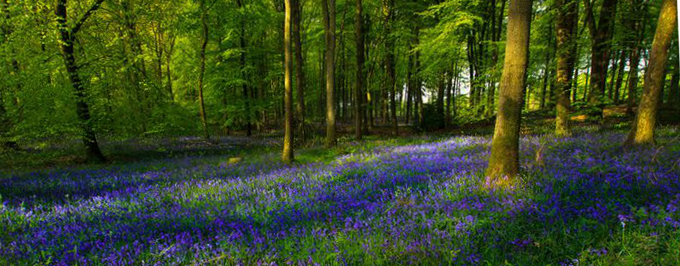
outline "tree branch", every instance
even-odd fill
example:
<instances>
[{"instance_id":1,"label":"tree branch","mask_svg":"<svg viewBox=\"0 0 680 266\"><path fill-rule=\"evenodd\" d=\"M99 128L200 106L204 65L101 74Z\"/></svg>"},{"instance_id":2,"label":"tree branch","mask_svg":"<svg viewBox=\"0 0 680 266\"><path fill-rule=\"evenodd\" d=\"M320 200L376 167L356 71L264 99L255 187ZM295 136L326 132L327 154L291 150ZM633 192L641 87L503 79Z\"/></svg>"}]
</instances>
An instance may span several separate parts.
<instances>
[{"instance_id":1,"label":"tree branch","mask_svg":"<svg viewBox=\"0 0 680 266\"><path fill-rule=\"evenodd\" d=\"M96 1L90 8L87 12L83 14L83 15L79 20L74 26L71 31L71 36L72 36L76 35L79 30L80 30L82 26L91 15L94 12L99 9L101 5L105 0L96 0Z\"/></svg>"},{"instance_id":2,"label":"tree branch","mask_svg":"<svg viewBox=\"0 0 680 266\"><path fill-rule=\"evenodd\" d=\"M585 19L586 25L587 25L590 32L590 35L593 36L596 34L597 28L595 24L593 12L593 8L592 3L588 0L584 0L585 8Z\"/></svg>"}]
</instances>

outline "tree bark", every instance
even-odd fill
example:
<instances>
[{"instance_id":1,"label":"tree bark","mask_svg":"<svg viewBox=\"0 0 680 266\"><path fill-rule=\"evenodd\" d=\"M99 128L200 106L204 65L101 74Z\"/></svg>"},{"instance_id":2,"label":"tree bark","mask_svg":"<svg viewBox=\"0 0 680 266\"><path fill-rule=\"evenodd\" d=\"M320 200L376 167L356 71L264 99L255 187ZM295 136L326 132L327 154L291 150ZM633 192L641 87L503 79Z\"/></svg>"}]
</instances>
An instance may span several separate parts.
<instances>
[{"instance_id":1,"label":"tree bark","mask_svg":"<svg viewBox=\"0 0 680 266\"><path fill-rule=\"evenodd\" d=\"M363 67L365 59L364 56L364 44L362 0L356 0L355 28L356 34L356 62L357 66L356 75L356 80L354 93L355 103L355 140L361 140L363 131L362 129L363 111L364 108L362 98L363 100L363 80L364 78Z\"/></svg>"},{"instance_id":2,"label":"tree bark","mask_svg":"<svg viewBox=\"0 0 680 266\"><path fill-rule=\"evenodd\" d=\"M519 173L519 137L523 92L526 84L529 54L530 26L533 0L510 0L509 7L509 15L504 69L501 81L498 111L492 144L492 150L488 168L486 173L488 177L487 184L491 186L504 183L504 177L513 178Z\"/></svg>"},{"instance_id":3,"label":"tree bark","mask_svg":"<svg viewBox=\"0 0 680 266\"><path fill-rule=\"evenodd\" d=\"M673 72L671 80L671 85L669 93L669 99L668 104L672 107L676 109L680 108L678 105L680 102L680 69L679 61L680 59L677 55L674 61L675 61L673 65Z\"/></svg>"},{"instance_id":4,"label":"tree bark","mask_svg":"<svg viewBox=\"0 0 680 266\"><path fill-rule=\"evenodd\" d=\"M58 0L56 9L57 23L61 44L61 49L69 79L75 91L76 107L76 112L79 119L82 132L82 141L85 147L86 155L86 160L91 163L103 163L107 161L100 149L96 135L92 124L89 106L87 102L86 89L79 75L80 67L76 62L75 53L75 46L77 34L90 15L98 9L104 0L97 0L72 28L69 28L67 17L67 0Z\"/></svg>"},{"instance_id":5,"label":"tree bark","mask_svg":"<svg viewBox=\"0 0 680 266\"><path fill-rule=\"evenodd\" d=\"M625 69L627 57L627 52L628 51L624 50L621 53L618 68L618 72L614 89L613 99L616 104L619 104L620 100L620 91L623 84L625 73Z\"/></svg>"},{"instance_id":6,"label":"tree bark","mask_svg":"<svg viewBox=\"0 0 680 266\"><path fill-rule=\"evenodd\" d=\"M241 51L240 55L239 62L241 68L242 88L242 94L245 103L244 107L246 115L245 119L246 129L246 136L252 136L252 128L251 119L250 102L248 73L246 72L247 66L247 46L246 31L245 27L247 22L245 18L245 9L241 14L240 28L239 39L239 47ZM244 9L243 0L236 0L239 9Z\"/></svg>"},{"instance_id":7,"label":"tree bark","mask_svg":"<svg viewBox=\"0 0 680 266\"><path fill-rule=\"evenodd\" d=\"M293 59L291 37L291 33L293 10L292 0L285 0L284 36L284 90L285 88L284 97L285 127L284 128L284 141L282 159L284 163L292 163L294 159L293 146L293 122L292 83Z\"/></svg>"},{"instance_id":8,"label":"tree bark","mask_svg":"<svg viewBox=\"0 0 680 266\"><path fill-rule=\"evenodd\" d=\"M301 38L301 29L302 9L300 0L292 0L293 8L293 20L292 33L295 46L296 90L297 94L296 105L299 138L304 142L306 140L305 119L306 116L305 111L305 107L304 96L305 86L304 65L303 52Z\"/></svg>"},{"instance_id":9,"label":"tree bark","mask_svg":"<svg viewBox=\"0 0 680 266\"><path fill-rule=\"evenodd\" d=\"M609 51L611 47L612 33L612 24L615 18L617 4L617 0L605 0L603 1L598 24L594 25L593 10L590 0L586 0L588 13L587 18L587 23L590 29L592 44L591 72L590 91L588 97L588 101L592 109L590 115L600 121L603 117L602 97L604 97L607 75L607 65L609 61Z\"/></svg>"},{"instance_id":10,"label":"tree bark","mask_svg":"<svg viewBox=\"0 0 680 266\"><path fill-rule=\"evenodd\" d=\"M574 31L578 16L578 3L574 0L556 0L555 5L557 12L556 26L557 64L556 88L557 94L556 119L556 125L555 134L558 136L571 136L571 131L570 124L571 102L570 98L572 87L572 76L576 58L575 59L576 43Z\"/></svg>"},{"instance_id":11,"label":"tree bark","mask_svg":"<svg viewBox=\"0 0 680 266\"><path fill-rule=\"evenodd\" d=\"M326 55L325 61L326 75L326 122L327 126L326 133L326 145L330 147L337 145L336 129L336 120L335 99L334 95L335 91L335 59L336 25L335 0L322 0L322 11L325 33Z\"/></svg>"},{"instance_id":12,"label":"tree bark","mask_svg":"<svg viewBox=\"0 0 680 266\"><path fill-rule=\"evenodd\" d=\"M631 145L654 144L654 131L656 124L658 107L661 95L661 92L665 82L665 71L672 37L677 28L677 1L673 0L663 0L649 61L649 65L645 77L644 92L641 99L634 124L629 134L626 144Z\"/></svg>"},{"instance_id":13,"label":"tree bark","mask_svg":"<svg viewBox=\"0 0 680 266\"><path fill-rule=\"evenodd\" d=\"M385 37L386 35L385 47L386 51L385 60L387 79L387 85L389 89L389 103L392 126L392 131L395 136L398 136L398 123L396 111L396 72L395 68L394 45L395 40L390 36L392 31L393 25L392 25L394 18L394 0L383 0L383 13L385 21Z\"/></svg>"},{"instance_id":14,"label":"tree bark","mask_svg":"<svg viewBox=\"0 0 680 266\"><path fill-rule=\"evenodd\" d=\"M200 17L201 21L202 37L200 52L200 64L198 86L199 99L200 111L200 115L204 136L206 140L210 139L207 126L207 117L205 108L203 91L204 83L204 79L206 64L206 51L207 45L209 41L209 30L207 22L207 11L205 5L205 0L199 0L201 14Z\"/></svg>"}]
</instances>

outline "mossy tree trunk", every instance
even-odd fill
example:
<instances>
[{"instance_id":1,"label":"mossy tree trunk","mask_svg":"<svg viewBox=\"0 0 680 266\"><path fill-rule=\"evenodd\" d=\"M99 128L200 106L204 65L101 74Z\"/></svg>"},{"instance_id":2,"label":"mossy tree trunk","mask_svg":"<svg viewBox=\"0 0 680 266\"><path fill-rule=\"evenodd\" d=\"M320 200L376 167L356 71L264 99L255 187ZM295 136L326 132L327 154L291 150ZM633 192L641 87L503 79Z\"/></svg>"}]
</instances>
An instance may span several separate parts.
<instances>
[{"instance_id":1,"label":"mossy tree trunk","mask_svg":"<svg viewBox=\"0 0 680 266\"><path fill-rule=\"evenodd\" d=\"M506 177L513 178L519 173L519 140L521 113L523 98L523 92L526 85L529 51L530 29L532 5L533 0L511 0L509 4L509 19L507 31L507 37L504 68L500 85L500 96L498 104L498 111L492 144L492 150L488 168L486 172L488 177L487 184L491 185L502 184Z\"/></svg>"},{"instance_id":2,"label":"mossy tree trunk","mask_svg":"<svg viewBox=\"0 0 680 266\"><path fill-rule=\"evenodd\" d=\"M677 28L677 1L673 0L663 0L649 61L649 65L645 77L644 89L633 126L626 141L626 145L631 145L654 144L654 133L661 94L665 81L665 73L672 37Z\"/></svg>"}]
</instances>

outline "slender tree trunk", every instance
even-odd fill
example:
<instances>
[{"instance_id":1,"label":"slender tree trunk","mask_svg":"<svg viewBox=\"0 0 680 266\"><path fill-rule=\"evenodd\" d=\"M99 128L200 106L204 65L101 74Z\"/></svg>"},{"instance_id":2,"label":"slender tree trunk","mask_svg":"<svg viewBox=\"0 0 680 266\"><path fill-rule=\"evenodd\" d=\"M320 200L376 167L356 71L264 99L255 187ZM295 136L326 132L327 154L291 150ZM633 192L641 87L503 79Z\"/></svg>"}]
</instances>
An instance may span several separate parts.
<instances>
[{"instance_id":1,"label":"slender tree trunk","mask_svg":"<svg viewBox=\"0 0 680 266\"><path fill-rule=\"evenodd\" d=\"M364 60L364 47L363 22L362 0L356 0L356 13L355 18L356 22L355 26L356 34L356 60L357 65L355 89L354 91L355 105L355 136L356 140L362 140L362 122L363 118L362 116L364 107L362 102L363 94L363 83L364 75L363 70Z\"/></svg>"},{"instance_id":2,"label":"slender tree trunk","mask_svg":"<svg viewBox=\"0 0 680 266\"><path fill-rule=\"evenodd\" d=\"M620 60L620 52L616 51L611 52L615 55L614 56L611 60L611 64L610 69L612 69L609 81L609 84L607 92L607 96L610 100L614 98L614 87L615 89L617 71L619 63L624 60Z\"/></svg>"},{"instance_id":3,"label":"slender tree trunk","mask_svg":"<svg viewBox=\"0 0 680 266\"><path fill-rule=\"evenodd\" d=\"M390 36L392 31L393 25L392 25L394 17L394 0L383 0L383 13L385 20L385 28L386 32L385 36L387 36L385 43L386 54L385 57L386 62L387 85L389 89L390 98L389 101L393 135L398 136L398 123L396 111L396 77L394 51L394 39Z\"/></svg>"},{"instance_id":4,"label":"slender tree trunk","mask_svg":"<svg viewBox=\"0 0 680 266\"><path fill-rule=\"evenodd\" d=\"M246 136L252 136L251 114L250 109L250 105L249 84L246 61L247 61L247 48L246 31L245 27L247 22L245 18L245 7L242 0L236 0L238 8L243 10L240 24L239 43L239 47L241 51L239 62L241 69L241 77L243 81L242 88L242 94L245 103L244 107L246 115L245 117L246 129Z\"/></svg>"},{"instance_id":5,"label":"slender tree trunk","mask_svg":"<svg viewBox=\"0 0 680 266\"><path fill-rule=\"evenodd\" d=\"M673 0L664 0L661 9L652 47L649 63L645 78L644 92L641 99L634 124L627 139L626 144L631 145L654 144L654 131L656 124L658 107L661 95L660 95L665 82L665 72L671 41L673 34L677 29L677 1Z\"/></svg>"},{"instance_id":6,"label":"slender tree trunk","mask_svg":"<svg viewBox=\"0 0 680 266\"><path fill-rule=\"evenodd\" d=\"M208 141L210 138L207 126L207 117L205 108L203 91L204 83L204 79L206 64L206 50L209 39L209 30L207 22L207 11L205 5L205 0L200 0L201 20L202 35L202 39L200 51L200 67L199 72L198 91L199 95L200 115L203 129L204 137Z\"/></svg>"},{"instance_id":7,"label":"slender tree trunk","mask_svg":"<svg viewBox=\"0 0 680 266\"><path fill-rule=\"evenodd\" d=\"M632 45L630 57L630 67L628 81L628 94L626 112L629 116L635 113L633 109L637 100L637 94L639 77L638 73L640 66L640 62L642 50L642 43L644 39L644 32L647 27L647 20L646 15L639 15L642 14L646 14L647 10L646 5L642 0L634 0L632 4L632 10L635 18L642 18L638 20L629 19L627 27L634 32L639 32L634 40L631 41Z\"/></svg>"},{"instance_id":8,"label":"slender tree trunk","mask_svg":"<svg viewBox=\"0 0 680 266\"><path fill-rule=\"evenodd\" d=\"M680 109L679 102L680 104L680 73L679 58L677 55L674 61L675 61L673 65L673 72L671 80L671 84L669 96L669 100L668 102L670 106L676 109Z\"/></svg>"},{"instance_id":9,"label":"slender tree trunk","mask_svg":"<svg viewBox=\"0 0 680 266\"><path fill-rule=\"evenodd\" d=\"M8 117L3 95L5 87L0 87L0 150L4 148L13 149L19 149L18 145L16 142L9 140L9 135L13 125L12 120ZM8 0L2 0L0 3L0 16L4 17L4 23L0 25L0 45L7 44L13 31L12 26L10 23L11 16L10 15ZM20 74L20 68L18 62L13 58L11 64L15 74Z\"/></svg>"},{"instance_id":10,"label":"slender tree trunk","mask_svg":"<svg viewBox=\"0 0 680 266\"><path fill-rule=\"evenodd\" d=\"M412 108L414 96L413 89L414 85L413 80L414 60L414 56L411 52L413 49L413 45L409 41L408 50L409 52L407 68L407 92L406 112L405 123L408 124L411 122L412 112Z\"/></svg>"},{"instance_id":11,"label":"slender tree trunk","mask_svg":"<svg viewBox=\"0 0 680 266\"><path fill-rule=\"evenodd\" d=\"M336 38L335 34L336 26L335 0L322 0L322 10L325 32L326 54L325 60L326 64L326 122L327 126L326 139L326 145L330 147L337 145L336 128L336 119L335 100L334 96L335 90L335 46Z\"/></svg>"},{"instance_id":12,"label":"slender tree trunk","mask_svg":"<svg viewBox=\"0 0 680 266\"><path fill-rule=\"evenodd\" d=\"M550 64L552 60L551 55L552 57L552 31L552 27L549 27L548 40L547 49L546 49L544 73L542 85L541 96L539 108L542 110L546 107L546 100L547 92L549 77L551 73L550 68L551 68Z\"/></svg>"},{"instance_id":13,"label":"slender tree trunk","mask_svg":"<svg viewBox=\"0 0 680 266\"><path fill-rule=\"evenodd\" d=\"M436 99L436 111L438 116L442 118L446 117L445 116L445 108L444 103L445 103L446 81L446 71L442 71L442 72L438 74L437 98ZM443 126L441 125L436 125L439 126Z\"/></svg>"},{"instance_id":14,"label":"slender tree trunk","mask_svg":"<svg viewBox=\"0 0 680 266\"><path fill-rule=\"evenodd\" d=\"M56 11L58 28L60 35L61 49L69 79L75 91L76 107L76 112L79 119L82 132L82 141L85 147L87 161L93 163L100 163L107 162L101 151L92 124L89 106L87 102L86 89L79 75L80 69L76 62L74 45L76 42L76 35L85 21L92 13L98 9L104 0L99 0L83 15L81 20L73 27L69 29L67 18L67 0L58 0Z\"/></svg>"},{"instance_id":15,"label":"slender tree trunk","mask_svg":"<svg viewBox=\"0 0 680 266\"><path fill-rule=\"evenodd\" d=\"M285 125L284 130L284 141L282 159L284 163L292 163L294 159L293 144L293 108L292 81L293 61L293 57L291 37L291 33L293 10L292 0L285 0L284 39L284 85L285 89L284 98Z\"/></svg>"},{"instance_id":16,"label":"slender tree trunk","mask_svg":"<svg viewBox=\"0 0 680 266\"><path fill-rule=\"evenodd\" d=\"M168 51L167 50L165 54L166 56L166 72L167 85L166 85L171 102L174 102L175 100L172 81L173 83L172 76L171 67L172 55L174 51L174 47L176 42L174 35L171 39L170 47Z\"/></svg>"},{"instance_id":17,"label":"slender tree trunk","mask_svg":"<svg viewBox=\"0 0 680 266\"><path fill-rule=\"evenodd\" d=\"M571 104L570 98L572 82L571 81L576 58L575 59L576 43L574 31L578 16L578 3L574 0L556 0L555 5L557 12L556 26L557 64L556 89L557 93L556 120L556 127L555 134L558 136L571 136L570 122Z\"/></svg>"},{"instance_id":18,"label":"slender tree trunk","mask_svg":"<svg viewBox=\"0 0 680 266\"><path fill-rule=\"evenodd\" d=\"M532 7L533 0L510 0L505 61L500 90L499 106L492 144L492 150L488 168L486 173L489 178L486 183L491 186L504 183L502 177L513 178L519 173L519 137L523 91L526 85L529 50L530 30Z\"/></svg>"},{"instance_id":19,"label":"slender tree trunk","mask_svg":"<svg viewBox=\"0 0 680 266\"><path fill-rule=\"evenodd\" d=\"M607 73L607 65L609 61L609 51L611 47L612 33L612 24L615 19L617 0L604 0L602 6L600 13L599 21L596 26L594 23L592 4L590 4L590 0L585 0L590 6L587 12L589 12L588 17L588 25L591 29L592 51L592 59L591 63L592 67L590 86L590 91L588 97L588 101L593 111L589 113L600 121L603 117L603 113L602 98L605 92Z\"/></svg>"},{"instance_id":20,"label":"slender tree trunk","mask_svg":"<svg viewBox=\"0 0 680 266\"><path fill-rule=\"evenodd\" d=\"M420 58L421 56L420 50L417 50L415 56L415 70L416 80L414 90L414 97L416 97L416 102L417 107L416 109L418 113L415 117L419 120L416 123L421 124L424 118L423 102L422 87L422 77L420 76L421 66ZM420 29L416 25L415 42L416 40L415 46L419 46L419 41Z\"/></svg>"},{"instance_id":21,"label":"slender tree trunk","mask_svg":"<svg viewBox=\"0 0 680 266\"><path fill-rule=\"evenodd\" d=\"M618 74L616 78L616 81L614 91L613 99L616 104L619 104L620 100L620 91L623 84L625 73L625 68L628 56L627 58L627 52L628 51L624 50L621 52L620 59L618 69Z\"/></svg>"},{"instance_id":22,"label":"slender tree trunk","mask_svg":"<svg viewBox=\"0 0 680 266\"><path fill-rule=\"evenodd\" d=\"M306 140L305 117L306 119L304 96L305 86L304 65L303 52L301 38L301 30L302 8L300 0L292 0L293 5L293 29L292 33L295 46L295 57L296 79L296 89L297 95L296 102L296 109L298 117L297 119L298 125L297 124L299 137L304 142Z\"/></svg>"}]
</instances>

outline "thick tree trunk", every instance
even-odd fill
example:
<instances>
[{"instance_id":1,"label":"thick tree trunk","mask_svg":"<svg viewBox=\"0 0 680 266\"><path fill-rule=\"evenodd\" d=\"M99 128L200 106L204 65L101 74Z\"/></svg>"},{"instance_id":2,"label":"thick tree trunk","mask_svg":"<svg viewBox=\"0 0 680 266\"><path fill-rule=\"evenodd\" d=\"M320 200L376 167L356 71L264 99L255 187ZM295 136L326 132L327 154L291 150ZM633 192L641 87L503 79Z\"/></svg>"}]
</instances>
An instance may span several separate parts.
<instances>
[{"instance_id":1,"label":"thick tree trunk","mask_svg":"<svg viewBox=\"0 0 680 266\"><path fill-rule=\"evenodd\" d=\"M284 38L284 86L285 90L284 95L284 108L285 116L284 139L282 158L284 163L292 163L294 159L293 146L293 107L292 82L293 60L291 36L293 9L292 0L285 0Z\"/></svg>"},{"instance_id":2,"label":"thick tree trunk","mask_svg":"<svg viewBox=\"0 0 680 266\"><path fill-rule=\"evenodd\" d=\"M362 99L363 97L363 82L364 78L363 67L365 59L364 58L364 45L362 0L356 0L355 31L356 29L356 62L357 66L356 75L356 80L354 94L354 98L355 102L354 106L355 116L355 140L362 140L362 131L363 110L364 108Z\"/></svg>"},{"instance_id":3,"label":"thick tree trunk","mask_svg":"<svg viewBox=\"0 0 680 266\"><path fill-rule=\"evenodd\" d=\"M102 163L107 161L101 152L95 132L92 124L89 106L87 102L86 89L79 75L80 69L76 62L74 45L76 41L76 35L88 17L99 8L103 0L98 0L82 17L73 28L69 28L67 20L67 0L58 0L56 11L58 28L60 35L61 49L69 79L75 91L76 107L76 112L79 119L82 132L82 141L85 147L87 161L93 163Z\"/></svg>"},{"instance_id":4,"label":"thick tree trunk","mask_svg":"<svg viewBox=\"0 0 680 266\"><path fill-rule=\"evenodd\" d=\"M677 28L677 1L673 0L664 0L661 9L652 47L648 68L645 77L645 81L644 90L633 126L629 134L626 144L631 145L654 144L654 131L656 124L658 107L661 95L661 92L665 82L665 71L672 37Z\"/></svg>"},{"instance_id":5,"label":"thick tree trunk","mask_svg":"<svg viewBox=\"0 0 680 266\"><path fill-rule=\"evenodd\" d=\"M204 101L203 86L204 88L204 79L206 64L206 50L209 39L209 31L207 21L207 11L205 5L205 0L200 1L201 18L202 38L200 52L200 63L198 87L200 114L204 136L207 141L210 137L208 131L207 118Z\"/></svg>"},{"instance_id":6,"label":"thick tree trunk","mask_svg":"<svg viewBox=\"0 0 680 266\"><path fill-rule=\"evenodd\" d=\"M558 136L567 136L571 135L570 123L571 103L570 98L572 87L572 76L576 58L575 59L576 43L574 31L578 16L578 3L574 0L556 0L555 5L557 12L556 26L557 64L556 88L557 94L556 119L556 125L555 134Z\"/></svg>"},{"instance_id":7,"label":"thick tree trunk","mask_svg":"<svg viewBox=\"0 0 680 266\"><path fill-rule=\"evenodd\" d=\"M335 35L336 25L335 0L322 0L322 11L324 24L325 34L326 54L325 58L326 82L326 122L327 126L326 133L326 145L330 147L337 145L336 128L336 120L335 99L334 95L335 91L335 51L336 33Z\"/></svg>"},{"instance_id":8,"label":"thick tree trunk","mask_svg":"<svg viewBox=\"0 0 680 266\"><path fill-rule=\"evenodd\" d=\"M529 54L530 26L533 0L510 0L509 7L509 17L504 69L501 81L498 111L492 144L492 150L488 168L486 173L488 177L487 184L491 186L504 183L504 177L513 178L519 173L519 137L523 92L526 84Z\"/></svg>"}]
</instances>

